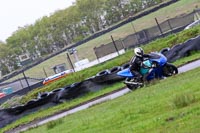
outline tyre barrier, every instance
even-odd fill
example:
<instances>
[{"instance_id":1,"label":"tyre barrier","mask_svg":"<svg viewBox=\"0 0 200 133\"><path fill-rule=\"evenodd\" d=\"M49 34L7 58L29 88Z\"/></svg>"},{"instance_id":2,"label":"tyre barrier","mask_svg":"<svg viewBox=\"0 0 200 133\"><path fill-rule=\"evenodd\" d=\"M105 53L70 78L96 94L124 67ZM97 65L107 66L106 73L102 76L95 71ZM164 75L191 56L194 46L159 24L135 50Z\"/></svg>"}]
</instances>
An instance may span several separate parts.
<instances>
[{"instance_id":1,"label":"tyre barrier","mask_svg":"<svg viewBox=\"0 0 200 133\"><path fill-rule=\"evenodd\" d=\"M35 103L38 99L33 99L29 101L25 104L27 105L30 105Z\"/></svg>"},{"instance_id":2,"label":"tyre barrier","mask_svg":"<svg viewBox=\"0 0 200 133\"><path fill-rule=\"evenodd\" d=\"M111 84L120 80L124 79L124 78L117 75L117 71L118 72L122 70L122 67L118 66L116 66L114 67L109 70L107 69L100 72L96 74L96 77L95 75L92 79L91 77L92 82L99 84ZM123 67L127 67L129 66L127 63L126 66Z\"/></svg>"},{"instance_id":3,"label":"tyre barrier","mask_svg":"<svg viewBox=\"0 0 200 133\"><path fill-rule=\"evenodd\" d=\"M161 52L164 56L165 55L169 52L170 48L168 47L166 48L164 48L160 50L160 54Z\"/></svg>"},{"instance_id":4,"label":"tyre barrier","mask_svg":"<svg viewBox=\"0 0 200 133\"><path fill-rule=\"evenodd\" d=\"M7 119L13 117L9 115L8 114L8 110L4 109L5 110L0 110L0 129L7 125L8 124L12 122L11 120L11 122Z\"/></svg>"},{"instance_id":5,"label":"tyre barrier","mask_svg":"<svg viewBox=\"0 0 200 133\"><path fill-rule=\"evenodd\" d=\"M56 103L59 103L63 101L63 100L67 100L68 98L68 93L69 95L68 91L72 88L71 85L69 85L67 86L61 89L63 90L59 91L56 95L57 95L56 98L58 99L55 99Z\"/></svg>"},{"instance_id":6,"label":"tyre barrier","mask_svg":"<svg viewBox=\"0 0 200 133\"><path fill-rule=\"evenodd\" d=\"M96 74L97 75L93 77L92 80L93 82L98 83L103 83L107 81L107 77L110 73L110 70L106 69L106 70L101 71Z\"/></svg>"},{"instance_id":7,"label":"tyre barrier","mask_svg":"<svg viewBox=\"0 0 200 133\"><path fill-rule=\"evenodd\" d=\"M199 44L200 40L200 36L196 36L198 37L192 38L190 39L181 44L178 44L171 48L166 54L166 56L169 62L173 62L180 58L188 56L193 51L198 51L200 50L200 46Z\"/></svg>"},{"instance_id":8,"label":"tyre barrier","mask_svg":"<svg viewBox=\"0 0 200 133\"><path fill-rule=\"evenodd\" d=\"M17 105L19 106L15 106L4 110L10 114L15 115L17 115L23 112L23 110L24 112L26 108L25 105Z\"/></svg>"},{"instance_id":9,"label":"tyre barrier","mask_svg":"<svg viewBox=\"0 0 200 133\"><path fill-rule=\"evenodd\" d=\"M56 103L60 103L60 100L63 94L64 94L65 88L59 88L57 89L56 89L50 92L50 95L52 95L52 100L51 98L52 102Z\"/></svg>"},{"instance_id":10,"label":"tyre barrier","mask_svg":"<svg viewBox=\"0 0 200 133\"><path fill-rule=\"evenodd\" d=\"M41 95L38 100L39 104L38 102L38 105L42 105L47 103L53 99L51 98L55 95L50 94L52 93L46 92L42 94Z\"/></svg>"},{"instance_id":11,"label":"tyre barrier","mask_svg":"<svg viewBox=\"0 0 200 133\"><path fill-rule=\"evenodd\" d=\"M106 70L100 71L100 72L95 75L97 76L102 76L110 74L110 72L107 68Z\"/></svg>"},{"instance_id":12,"label":"tyre barrier","mask_svg":"<svg viewBox=\"0 0 200 133\"><path fill-rule=\"evenodd\" d=\"M33 99L27 102L25 105L26 110L32 109L33 108L38 107L47 103L50 101L51 101L52 96L51 96L49 92L43 92L45 93L38 94L38 98L37 99Z\"/></svg>"},{"instance_id":13,"label":"tyre barrier","mask_svg":"<svg viewBox=\"0 0 200 133\"><path fill-rule=\"evenodd\" d=\"M93 82L93 80L86 80L82 82L82 88L84 88L83 93L91 92L95 92L103 88L104 86L104 84L101 84Z\"/></svg>"},{"instance_id":14,"label":"tyre barrier","mask_svg":"<svg viewBox=\"0 0 200 133\"><path fill-rule=\"evenodd\" d=\"M31 109L36 107L40 105L38 105L38 100L40 99L32 99L25 104L26 109Z\"/></svg>"},{"instance_id":15,"label":"tyre barrier","mask_svg":"<svg viewBox=\"0 0 200 133\"><path fill-rule=\"evenodd\" d=\"M79 86L79 84L80 86L82 82L76 82L70 85L71 88L75 88Z\"/></svg>"},{"instance_id":16,"label":"tyre barrier","mask_svg":"<svg viewBox=\"0 0 200 133\"><path fill-rule=\"evenodd\" d=\"M130 67L130 63L126 63L122 65L121 68L122 70L126 69Z\"/></svg>"},{"instance_id":17,"label":"tyre barrier","mask_svg":"<svg viewBox=\"0 0 200 133\"><path fill-rule=\"evenodd\" d=\"M111 72L107 75L106 76L104 79L105 80L104 83L109 84L111 84L124 79L123 77L117 75L117 71L118 72L122 70L122 67L120 66L116 66L114 67L109 70Z\"/></svg>"},{"instance_id":18,"label":"tyre barrier","mask_svg":"<svg viewBox=\"0 0 200 133\"><path fill-rule=\"evenodd\" d=\"M64 96L66 100L68 100L76 98L84 94L85 94L86 89L87 89L84 85L83 83L86 81L89 81L87 80L81 82L77 82L72 84L67 88L66 89L65 96Z\"/></svg>"},{"instance_id":19,"label":"tyre barrier","mask_svg":"<svg viewBox=\"0 0 200 133\"><path fill-rule=\"evenodd\" d=\"M110 74L114 74L113 73L115 74L123 69L121 68L123 67L117 66L114 67L110 69Z\"/></svg>"},{"instance_id":20,"label":"tyre barrier","mask_svg":"<svg viewBox=\"0 0 200 133\"><path fill-rule=\"evenodd\" d=\"M47 97L49 94L49 92L42 92L44 93L39 93L37 97L39 99Z\"/></svg>"}]
</instances>

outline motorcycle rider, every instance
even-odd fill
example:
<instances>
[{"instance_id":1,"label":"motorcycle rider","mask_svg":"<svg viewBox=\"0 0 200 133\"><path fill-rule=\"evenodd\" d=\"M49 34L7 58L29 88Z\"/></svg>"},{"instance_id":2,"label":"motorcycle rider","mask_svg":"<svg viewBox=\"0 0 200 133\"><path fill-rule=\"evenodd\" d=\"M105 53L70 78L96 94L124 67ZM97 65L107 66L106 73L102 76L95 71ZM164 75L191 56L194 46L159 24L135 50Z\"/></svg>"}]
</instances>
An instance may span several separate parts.
<instances>
[{"instance_id":1,"label":"motorcycle rider","mask_svg":"<svg viewBox=\"0 0 200 133\"><path fill-rule=\"evenodd\" d=\"M133 56L130 62L130 70L132 74L136 76L137 80L139 80L139 82L141 81L145 81L146 76L143 77L140 73L139 70L140 72L140 68L144 60L144 58L149 58L149 55L148 54L144 54L144 50L140 47L138 47L134 49L134 52L135 56Z\"/></svg>"}]
</instances>

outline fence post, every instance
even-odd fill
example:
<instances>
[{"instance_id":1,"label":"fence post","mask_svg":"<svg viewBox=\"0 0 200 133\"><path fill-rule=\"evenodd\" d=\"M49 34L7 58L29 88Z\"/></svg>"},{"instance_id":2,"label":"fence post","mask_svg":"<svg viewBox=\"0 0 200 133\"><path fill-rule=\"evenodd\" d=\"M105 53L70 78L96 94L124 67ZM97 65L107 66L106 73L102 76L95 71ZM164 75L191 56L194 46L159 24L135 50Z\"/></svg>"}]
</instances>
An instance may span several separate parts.
<instances>
[{"instance_id":1,"label":"fence post","mask_svg":"<svg viewBox=\"0 0 200 133\"><path fill-rule=\"evenodd\" d=\"M196 19L200 20L198 12L197 13L196 9L194 9L194 16L196 16Z\"/></svg>"},{"instance_id":2,"label":"fence post","mask_svg":"<svg viewBox=\"0 0 200 133\"><path fill-rule=\"evenodd\" d=\"M125 50L125 45L122 39L121 38L119 39L122 45L124 50Z\"/></svg>"},{"instance_id":3,"label":"fence post","mask_svg":"<svg viewBox=\"0 0 200 133\"><path fill-rule=\"evenodd\" d=\"M117 48L114 40L111 34L111 37L112 41L117 53L118 53L119 56L119 52Z\"/></svg>"},{"instance_id":4,"label":"fence post","mask_svg":"<svg viewBox=\"0 0 200 133\"><path fill-rule=\"evenodd\" d=\"M148 34L145 32L147 32L146 28L145 30L140 31L144 33L143 34L145 37L146 38L144 42L142 43L146 43L150 42L150 40ZM139 43L138 45L140 45Z\"/></svg>"},{"instance_id":5,"label":"fence post","mask_svg":"<svg viewBox=\"0 0 200 133\"><path fill-rule=\"evenodd\" d=\"M169 20L169 18L167 21L170 28L172 34L173 29Z\"/></svg>"},{"instance_id":6,"label":"fence post","mask_svg":"<svg viewBox=\"0 0 200 133\"><path fill-rule=\"evenodd\" d=\"M75 72L75 70L71 60L68 53L66 53L67 55L67 59L70 65L74 72Z\"/></svg>"},{"instance_id":7,"label":"fence post","mask_svg":"<svg viewBox=\"0 0 200 133\"><path fill-rule=\"evenodd\" d=\"M44 67L43 66L43 70L46 77L47 77L47 74Z\"/></svg>"},{"instance_id":8,"label":"fence post","mask_svg":"<svg viewBox=\"0 0 200 133\"><path fill-rule=\"evenodd\" d=\"M30 91L30 87L26 76L25 75L24 70L22 73L26 82L29 89Z\"/></svg>"},{"instance_id":9,"label":"fence post","mask_svg":"<svg viewBox=\"0 0 200 133\"><path fill-rule=\"evenodd\" d=\"M132 22L131 21L131 25L133 29L136 36L137 43L139 44L140 43L137 37L135 28Z\"/></svg>"},{"instance_id":10,"label":"fence post","mask_svg":"<svg viewBox=\"0 0 200 133\"><path fill-rule=\"evenodd\" d=\"M136 32L135 28L132 22L130 22L132 27L134 31L135 34Z\"/></svg>"},{"instance_id":11,"label":"fence post","mask_svg":"<svg viewBox=\"0 0 200 133\"><path fill-rule=\"evenodd\" d=\"M97 61L100 62L98 56L96 52L96 46L93 48Z\"/></svg>"},{"instance_id":12,"label":"fence post","mask_svg":"<svg viewBox=\"0 0 200 133\"><path fill-rule=\"evenodd\" d=\"M161 28L158 22L157 18L155 18L155 20L159 29L162 36L163 36L163 33Z\"/></svg>"},{"instance_id":13,"label":"fence post","mask_svg":"<svg viewBox=\"0 0 200 133\"><path fill-rule=\"evenodd\" d=\"M20 84L23 90L23 88L24 88L20 78L19 77Z\"/></svg>"}]
</instances>

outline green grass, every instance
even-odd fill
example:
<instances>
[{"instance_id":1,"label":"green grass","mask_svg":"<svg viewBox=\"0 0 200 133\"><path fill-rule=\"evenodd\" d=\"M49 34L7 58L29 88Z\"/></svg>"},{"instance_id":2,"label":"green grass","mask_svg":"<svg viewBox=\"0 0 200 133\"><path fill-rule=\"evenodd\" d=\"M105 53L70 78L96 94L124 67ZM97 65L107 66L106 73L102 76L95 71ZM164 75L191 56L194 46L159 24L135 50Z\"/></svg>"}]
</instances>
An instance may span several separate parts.
<instances>
[{"instance_id":1,"label":"green grass","mask_svg":"<svg viewBox=\"0 0 200 133\"><path fill-rule=\"evenodd\" d=\"M0 129L0 132L7 131L5 130L11 129L20 125L27 123L36 119L37 119L52 115L53 114L70 108L75 106L79 104L87 101L102 95L110 92L115 90L119 88L125 87L126 86L122 83L120 82L110 86L106 86L99 91L90 93L85 95L82 97L71 100L50 108L41 110L38 111L29 115L25 116L22 118L13 123L8 125L2 129Z\"/></svg>"},{"instance_id":2,"label":"green grass","mask_svg":"<svg viewBox=\"0 0 200 133\"><path fill-rule=\"evenodd\" d=\"M133 55L133 52L130 50L125 53L125 54L105 63L86 69L71 75L65 78L53 83L42 88L34 89L36 90L32 91L22 98L21 103L25 103L31 99L36 97L39 92L43 92L48 91L65 86L69 84L70 84L81 81L94 75L98 72L102 70L108 69L125 63L128 62ZM4 131L15 127L20 125L21 124L27 123L35 119L36 119L51 115L62 110L64 110L71 107L91 99L95 97L109 92L117 89L124 86L122 83L120 83L104 89L95 93L92 93L80 98L75 99L69 102L64 103L46 110L41 110L28 116L26 116L21 119L20 119L12 124L9 125L3 129ZM147 45L143 46L143 49L144 47L146 53L153 51L158 51L163 48L168 47L172 47L172 46L183 42L192 37L194 37L200 34L200 26L195 28L181 32L175 35L175 34L168 36L168 37L156 40ZM178 66L192 60L199 59L200 57L200 52L196 52L191 54L191 56L184 58L181 59L175 62L174 64Z\"/></svg>"},{"instance_id":3,"label":"green grass","mask_svg":"<svg viewBox=\"0 0 200 133\"><path fill-rule=\"evenodd\" d=\"M178 60L174 63L173 64L177 66L179 66L188 62L198 59L200 59L200 52L196 52L191 55L192 56L185 57L180 60Z\"/></svg>"},{"instance_id":4,"label":"green grass","mask_svg":"<svg viewBox=\"0 0 200 133\"><path fill-rule=\"evenodd\" d=\"M85 110L76 113L68 116L61 119L62 123L58 124L51 128L48 128L48 124L27 131L27 133L44 132L54 133L58 132L62 133L71 132L75 133L84 132L104 132L108 133L117 132L128 132L143 133L168 132L168 133L175 132L198 132L200 129L200 105L199 107L200 97L199 83L200 77L200 68L195 69L186 73L171 77L165 80L157 81L160 82L137 90L123 96L114 100L102 103Z\"/></svg>"},{"instance_id":5,"label":"green grass","mask_svg":"<svg viewBox=\"0 0 200 133\"><path fill-rule=\"evenodd\" d=\"M177 16L191 12L196 8L200 8L200 4L199 0L181 0L171 5L160 10L145 16L135 21L133 21L134 26L137 32L138 31L156 25L154 17L156 17L160 23L170 18L173 18ZM114 39L124 38L125 37L133 33L134 33L134 31L130 23L127 24L119 28L101 36L86 43L77 47L78 53L79 58L82 59L87 58L91 61L95 59L96 58L93 49L95 47L97 47L103 44L107 44L107 43L111 42L111 40L110 36L112 35ZM43 70L44 67L46 71L48 76L55 74L51 68L52 67L59 64L66 63L68 68L70 68L70 67L66 59L66 53L62 53L38 65L33 68L28 70L25 72L27 76L32 77L40 77L41 79L41 76L45 77ZM74 59L72 56L71 58L74 63ZM21 74L20 77L24 77Z\"/></svg>"},{"instance_id":6,"label":"green grass","mask_svg":"<svg viewBox=\"0 0 200 133\"><path fill-rule=\"evenodd\" d=\"M37 119L52 115L53 114L77 105L84 102L94 98L98 96L100 96L106 93L110 92L119 88L125 87L123 86L125 85L121 82L116 84L115 84L111 86L106 86L101 90L94 93L90 93L82 97L78 98L75 99L58 105L44 110L40 110L34 113L24 117L11 124L6 126L6 127L1 130L0 131L5 131L13 128L23 124L27 123L36 119ZM195 54L189 57L183 58L179 60L176 62L175 63L177 66L182 65L182 64L200 57L200 52L196 53L193 53ZM173 98L179 97L178 95L175 97ZM175 101L174 98L173 100ZM157 82L156 83L157 85Z\"/></svg>"},{"instance_id":7,"label":"green grass","mask_svg":"<svg viewBox=\"0 0 200 133\"><path fill-rule=\"evenodd\" d=\"M63 120L61 119L53 121L52 121L47 124L47 129L49 130L53 128L58 125L59 125L63 123Z\"/></svg>"}]
</instances>

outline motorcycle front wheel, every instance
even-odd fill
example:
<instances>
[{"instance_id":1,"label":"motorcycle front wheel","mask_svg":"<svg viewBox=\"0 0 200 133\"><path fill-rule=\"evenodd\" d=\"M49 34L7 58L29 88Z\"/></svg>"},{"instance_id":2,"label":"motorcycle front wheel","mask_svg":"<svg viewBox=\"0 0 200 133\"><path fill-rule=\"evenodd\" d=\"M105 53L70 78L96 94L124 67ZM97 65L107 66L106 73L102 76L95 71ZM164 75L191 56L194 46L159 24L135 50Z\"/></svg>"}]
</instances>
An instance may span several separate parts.
<instances>
[{"instance_id":1,"label":"motorcycle front wheel","mask_svg":"<svg viewBox=\"0 0 200 133\"><path fill-rule=\"evenodd\" d=\"M131 89L129 90L134 90L143 86L143 83L139 82L135 79L126 78L124 82L126 84L127 88Z\"/></svg>"},{"instance_id":2,"label":"motorcycle front wheel","mask_svg":"<svg viewBox=\"0 0 200 133\"><path fill-rule=\"evenodd\" d=\"M163 68L163 75L167 77L177 74L178 74L178 70L177 67L172 64L167 63Z\"/></svg>"}]
</instances>

